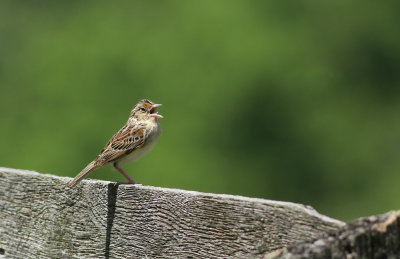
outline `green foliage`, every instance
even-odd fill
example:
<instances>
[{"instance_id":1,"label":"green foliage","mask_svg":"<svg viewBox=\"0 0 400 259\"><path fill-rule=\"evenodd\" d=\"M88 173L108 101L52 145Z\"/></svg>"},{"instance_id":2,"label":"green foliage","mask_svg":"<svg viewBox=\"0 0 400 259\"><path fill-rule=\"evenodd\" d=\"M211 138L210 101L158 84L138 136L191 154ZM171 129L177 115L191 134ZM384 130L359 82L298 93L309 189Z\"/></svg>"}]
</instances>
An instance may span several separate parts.
<instances>
[{"instance_id":1,"label":"green foliage","mask_svg":"<svg viewBox=\"0 0 400 259\"><path fill-rule=\"evenodd\" d=\"M66 176L74 176L97 155L107 141L125 122L133 105L142 97L164 104L158 111L166 117L161 121L164 131L153 151L141 160L124 166L133 178L143 184L258 197L310 204L322 213L345 220L400 208L400 149L400 65L399 2L367 2L359 0L322 2L312 1L259 2L237 1L143 1L112 2L108 1L4 1L0 3L0 94L1 138L0 161L2 166L31 169ZM117 181L124 180L110 166L92 173L90 177Z\"/></svg>"}]
</instances>

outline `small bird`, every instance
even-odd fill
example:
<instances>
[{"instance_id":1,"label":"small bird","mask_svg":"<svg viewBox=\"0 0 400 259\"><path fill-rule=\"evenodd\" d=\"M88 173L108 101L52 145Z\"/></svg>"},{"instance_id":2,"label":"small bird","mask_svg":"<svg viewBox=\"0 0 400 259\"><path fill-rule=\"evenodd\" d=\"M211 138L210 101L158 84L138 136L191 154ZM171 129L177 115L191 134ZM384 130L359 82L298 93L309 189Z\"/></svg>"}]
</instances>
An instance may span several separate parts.
<instances>
[{"instance_id":1,"label":"small bird","mask_svg":"<svg viewBox=\"0 0 400 259\"><path fill-rule=\"evenodd\" d=\"M160 118L164 117L156 112L156 110L162 104L156 104L146 98L138 102L131 111L129 119L126 123L108 142L98 156L81 171L72 181L68 183L68 187L73 187L77 184L92 171L110 163L127 179L129 184L133 184L137 183L120 167L121 164L139 159L149 151L154 145L162 130L158 120Z\"/></svg>"}]
</instances>

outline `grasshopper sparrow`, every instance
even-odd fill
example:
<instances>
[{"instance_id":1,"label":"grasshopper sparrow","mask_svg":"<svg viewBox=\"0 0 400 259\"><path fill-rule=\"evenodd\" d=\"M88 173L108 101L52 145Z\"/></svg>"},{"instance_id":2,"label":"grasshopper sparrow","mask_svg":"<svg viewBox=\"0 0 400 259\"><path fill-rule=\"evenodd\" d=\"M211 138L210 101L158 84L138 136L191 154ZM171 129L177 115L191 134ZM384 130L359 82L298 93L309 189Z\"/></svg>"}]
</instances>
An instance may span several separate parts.
<instances>
[{"instance_id":1,"label":"grasshopper sparrow","mask_svg":"<svg viewBox=\"0 0 400 259\"><path fill-rule=\"evenodd\" d=\"M156 104L147 99L143 99L137 103L130 113L130 117L126 123L108 142L98 156L81 171L72 181L68 183L68 186L73 187L79 183L84 177L94 170L103 166L109 163L113 163L113 165L131 184L135 184L135 182L120 166L121 164L139 159L151 149L154 145L161 132L161 127L157 119L164 118L155 111L157 107L161 106L161 104Z\"/></svg>"}]
</instances>

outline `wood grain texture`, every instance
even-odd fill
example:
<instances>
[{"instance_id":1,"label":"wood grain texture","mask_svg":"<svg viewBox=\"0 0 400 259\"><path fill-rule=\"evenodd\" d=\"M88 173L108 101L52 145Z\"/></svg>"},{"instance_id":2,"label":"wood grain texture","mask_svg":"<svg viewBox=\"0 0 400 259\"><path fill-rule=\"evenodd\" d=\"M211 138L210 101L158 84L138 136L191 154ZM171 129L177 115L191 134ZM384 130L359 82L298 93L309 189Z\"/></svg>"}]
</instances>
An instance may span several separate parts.
<instances>
[{"instance_id":1,"label":"wood grain texture","mask_svg":"<svg viewBox=\"0 0 400 259\"><path fill-rule=\"evenodd\" d=\"M301 243L286 249L282 249L280 253L276 253L273 257L271 253L266 255L265 259L269 258L294 259L304 259L308 258L323 259L333 258L338 259L345 258L349 259L362 258L400 258L400 211L394 211L381 215L361 218L347 224L338 231L324 234L321 238L308 242Z\"/></svg>"},{"instance_id":2,"label":"wood grain texture","mask_svg":"<svg viewBox=\"0 0 400 259\"><path fill-rule=\"evenodd\" d=\"M73 189L65 186L71 178L52 176L29 171L4 168L0 168L0 258L262 258L266 252L316 238L327 232L339 229L344 223L319 214L310 207L298 204L237 196L204 193L147 186L122 185L96 180L86 180Z\"/></svg>"}]
</instances>

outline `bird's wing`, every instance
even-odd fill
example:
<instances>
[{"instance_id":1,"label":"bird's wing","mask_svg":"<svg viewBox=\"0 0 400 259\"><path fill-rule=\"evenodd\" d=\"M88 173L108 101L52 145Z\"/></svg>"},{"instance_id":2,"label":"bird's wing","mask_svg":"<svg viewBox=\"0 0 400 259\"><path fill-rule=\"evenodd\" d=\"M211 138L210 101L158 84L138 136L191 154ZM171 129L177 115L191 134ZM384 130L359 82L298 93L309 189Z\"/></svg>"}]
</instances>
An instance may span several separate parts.
<instances>
[{"instance_id":1,"label":"bird's wing","mask_svg":"<svg viewBox=\"0 0 400 259\"><path fill-rule=\"evenodd\" d=\"M144 127L140 125L130 126L126 125L118 131L108 142L97 158L96 160L100 160L106 163L111 162L132 151L140 147L144 144L146 131Z\"/></svg>"}]
</instances>

